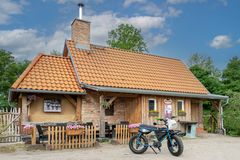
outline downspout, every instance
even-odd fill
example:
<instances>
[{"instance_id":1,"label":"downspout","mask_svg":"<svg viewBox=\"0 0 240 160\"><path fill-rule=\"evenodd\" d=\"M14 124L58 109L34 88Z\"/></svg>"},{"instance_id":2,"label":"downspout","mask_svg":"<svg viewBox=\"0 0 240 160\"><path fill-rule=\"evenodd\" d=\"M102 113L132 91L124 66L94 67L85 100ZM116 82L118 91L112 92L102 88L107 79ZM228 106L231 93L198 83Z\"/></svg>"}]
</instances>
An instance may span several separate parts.
<instances>
[{"instance_id":1,"label":"downspout","mask_svg":"<svg viewBox=\"0 0 240 160\"><path fill-rule=\"evenodd\" d=\"M223 130L223 135L226 135L226 129L224 127L223 114L223 107L227 105L229 102L229 98L227 98L226 103L222 105L221 104L220 102L220 111L221 121L220 123L221 127L222 132Z\"/></svg>"}]
</instances>

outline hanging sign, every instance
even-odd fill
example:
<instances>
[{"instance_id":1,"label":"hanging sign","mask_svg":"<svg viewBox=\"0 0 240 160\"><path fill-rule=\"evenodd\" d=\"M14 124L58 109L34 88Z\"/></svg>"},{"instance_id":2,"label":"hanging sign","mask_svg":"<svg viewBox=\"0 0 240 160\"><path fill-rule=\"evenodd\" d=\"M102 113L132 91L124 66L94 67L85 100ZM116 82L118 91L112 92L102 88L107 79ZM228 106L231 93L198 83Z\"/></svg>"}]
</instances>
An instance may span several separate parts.
<instances>
[{"instance_id":1,"label":"hanging sign","mask_svg":"<svg viewBox=\"0 0 240 160\"><path fill-rule=\"evenodd\" d=\"M172 116L172 100L170 99L164 99L165 113L165 118L171 118Z\"/></svg>"}]
</instances>

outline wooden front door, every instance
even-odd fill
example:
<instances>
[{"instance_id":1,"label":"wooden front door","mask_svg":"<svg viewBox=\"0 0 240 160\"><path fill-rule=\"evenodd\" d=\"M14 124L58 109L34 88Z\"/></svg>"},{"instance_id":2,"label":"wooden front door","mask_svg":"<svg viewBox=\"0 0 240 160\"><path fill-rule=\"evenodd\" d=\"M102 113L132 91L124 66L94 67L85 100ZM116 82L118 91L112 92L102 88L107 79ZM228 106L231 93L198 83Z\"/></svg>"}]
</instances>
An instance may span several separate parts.
<instances>
[{"instance_id":1,"label":"wooden front door","mask_svg":"<svg viewBox=\"0 0 240 160\"><path fill-rule=\"evenodd\" d=\"M130 122L128 123L141 123L141 118L142 118L141 114L142 112L140 103L140 99L139 97L137 98L126 98L126 109L125 120L128 121Z\"/></svg>"},{"instance_id":2,"label":"wooden front door","mask_svg":"<svg viewBox=\"0 0 240 160\"><path fill-rule=\"evenodd\" d=\"M199 103L197 102L192 102L191 105L191 121L195 121L198 122L199 120Z\"/></svg>"}]
</instances>

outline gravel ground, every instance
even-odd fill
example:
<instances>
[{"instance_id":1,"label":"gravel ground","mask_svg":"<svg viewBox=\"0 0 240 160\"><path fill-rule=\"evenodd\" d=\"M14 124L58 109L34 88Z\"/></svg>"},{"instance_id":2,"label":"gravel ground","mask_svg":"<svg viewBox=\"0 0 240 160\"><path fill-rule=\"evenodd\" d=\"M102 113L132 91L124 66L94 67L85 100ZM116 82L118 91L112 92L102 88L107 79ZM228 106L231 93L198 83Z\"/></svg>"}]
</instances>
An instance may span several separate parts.
<instances>
[{"instance_id":1,"label":"gravel ground","mask_svg":"<svg viewBox=\"0 0 240 160\"><path fill-rule=\"evenodd\" d=\"M132 153L129 149L127 145L120 145L102 144L101 143L99 147L87 149L62 150L50 151L26 151L19 149L13 153L0 153L0 160L32 160L30 159L38 160L124 160L134 160L139 159L143 160L148 159L148 160L153 159L172 160L170 159L198 160L214 160L212 159L221 160L240 160L240 138L216 135L208 135L203 138L189 139L183 139L184 146L184 150L183 154L179 157L175 157L170 154L166 146L166 143L164 143L162 148L162 152L156 155L150 148L144 154L138 155Z\"/></svg>"}]
</instances>

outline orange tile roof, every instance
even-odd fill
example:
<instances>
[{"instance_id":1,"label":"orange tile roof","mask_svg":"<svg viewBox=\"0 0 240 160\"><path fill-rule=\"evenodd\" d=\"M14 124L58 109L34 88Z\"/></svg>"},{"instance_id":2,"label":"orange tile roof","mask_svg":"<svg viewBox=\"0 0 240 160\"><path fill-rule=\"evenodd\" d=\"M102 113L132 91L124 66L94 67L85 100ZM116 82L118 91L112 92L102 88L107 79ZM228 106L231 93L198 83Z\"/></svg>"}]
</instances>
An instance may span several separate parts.
<instances>
[{"instance_id":1,"label":"orange tile roof","mask_svg":"<svg viewBox=\"0 0 240 160\"><path fill-rule=\"evenodd\" d=\"M13 89L23 89L40 90L55 91L76 92L84 92L84 90L78 86L77 78L74 72L72 64L70 60L70 58L66 57L54 56L39 54L31 63L23 73L12 86Z\"/></svg>"},{"instance_id":2,"label":"orange tile roof","mask_svg":"<svg viewBox=\"0 0 240 160\"><path fill-rule=\"evenodd\" d=\"M102 47L91 45L91 50L84 50L76 48L73 41L69 40L65 42L72 56L74 64L81 82L86 84L98 86L113 87L121 88L140 89L153 90L166 91L177 92L190 93L207 94L209 93L205 87L199 81L180 60L162 57L154 55L133 52L117 49L106 47Z\"/></svg>"}]
</instances>

